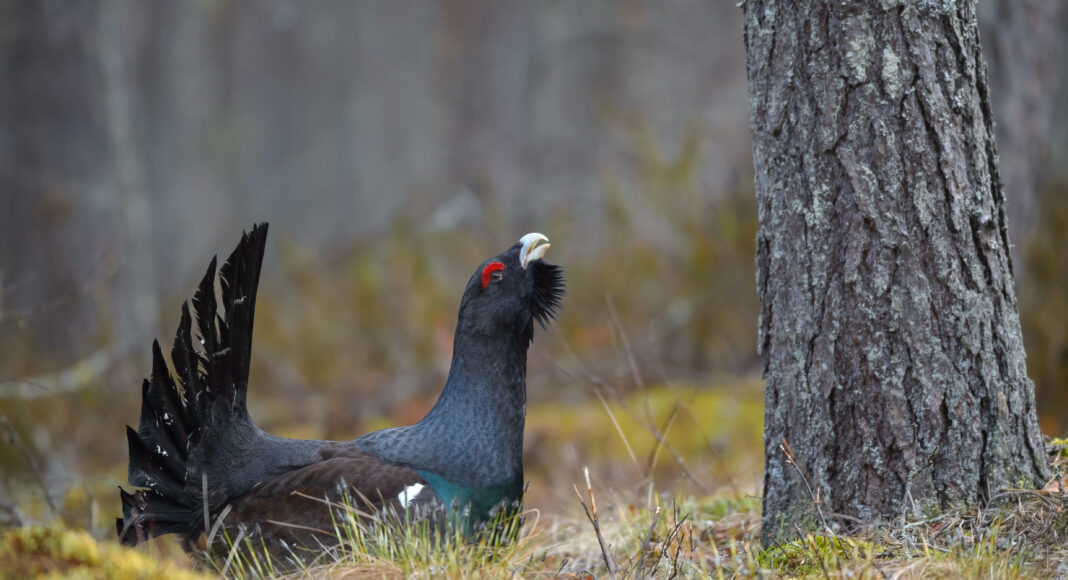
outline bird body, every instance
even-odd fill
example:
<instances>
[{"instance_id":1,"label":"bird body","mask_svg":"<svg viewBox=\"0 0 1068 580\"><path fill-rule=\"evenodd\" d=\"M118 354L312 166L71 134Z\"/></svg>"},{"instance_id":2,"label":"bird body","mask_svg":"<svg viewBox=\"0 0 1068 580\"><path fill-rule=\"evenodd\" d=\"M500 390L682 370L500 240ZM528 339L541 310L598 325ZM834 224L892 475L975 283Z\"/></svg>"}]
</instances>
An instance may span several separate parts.
<instances>
[{"instance_id":1,"label":"bird body","mask_svg":"<svg viewBox=\"0 0 1068 580\"><path fill-rule=\"evenodd\" d=\"M554 317L564 293L562 270L541 260L549 246L544 235L530 234L502 253L482 263L469 280L460 304L451 369L439 398L429 413L414 425L381 430L344 442L286 439L268 434L254 424L246 408L253 316L267 228L261 223L246 234L219 271L223 313L216 302L214 258L193 299L201 348L194 347L189 306L184 305L171 356L178 382L171 377L158 342L153 344L153 372L142 388L142 410L138 430L128 429L130 485L146 488L130 493L120 491L124 515L116 524L121 540L129 545L168 532L182 535L187 550L225 551L225 547L204 545L213 528L239 529L280 554L292 545L327 546L336 543L333 506L345 498L361 514L389 513L432 518L440 525L460 525L464 534L476 533L502 509L517 512L523 493L522 453L526 395L526 357L535 321L544 326Z\"/></svg>"}]
</instances>

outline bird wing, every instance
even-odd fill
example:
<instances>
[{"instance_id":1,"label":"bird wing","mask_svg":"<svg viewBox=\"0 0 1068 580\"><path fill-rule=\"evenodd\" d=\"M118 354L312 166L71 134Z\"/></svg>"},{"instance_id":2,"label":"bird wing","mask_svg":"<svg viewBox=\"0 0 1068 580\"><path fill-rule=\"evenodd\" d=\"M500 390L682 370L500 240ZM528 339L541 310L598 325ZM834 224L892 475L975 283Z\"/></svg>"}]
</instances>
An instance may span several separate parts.
<instances>
[{"instance_id":1,"label":"bird wing","mask_svg":"<svg viewBox=\"0 0 1068 580\"><path fill-rule=\"evenodd\" d=\"M430 505L436 498L428 485L415 471L386 463L352 445L340 443L322 449L323 460L265 480L230 502L221 526L227 527L227 522L257 522L258 530L249 533L262 536L269 546L281 539L288 546L304 546L318 551L338 543L339 529L350 517L364 523L378 522L391 517L403 517L407 509Z\"/></svg>"}]
</instances>

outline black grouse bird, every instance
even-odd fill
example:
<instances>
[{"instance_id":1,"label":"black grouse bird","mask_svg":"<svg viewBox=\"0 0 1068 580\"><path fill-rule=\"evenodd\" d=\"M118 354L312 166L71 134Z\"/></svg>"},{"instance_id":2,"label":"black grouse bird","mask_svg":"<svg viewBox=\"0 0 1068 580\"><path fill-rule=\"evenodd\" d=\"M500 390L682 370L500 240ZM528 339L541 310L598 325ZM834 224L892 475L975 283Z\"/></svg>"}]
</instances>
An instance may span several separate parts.
<instances>
[{"instance_id":1,"label":"black grouse bird","mask_svg":"<svg viewBox=\"0 0 1068 580\"><path fill-rule=\"evenodd\" d=\"M217 521L234 536L239 528L279 556L297 545L320 547L335 544L333 515L324 498L334 503L347 496L360 513L422 513L472 533L502 509L517 511L523 491L522 448L525 416L527 351L533 337L535 320L544 327L555 315L564 294L562 269L541 260L549 247L547 237L533 232L477 268L467 285L460 304L451 369L440 396L431 411L415 425L381 430L345 442L284 439L265 433L251 419L246 406L255 302L267 231L265 222L247 232L219 271L222 314L218 313L215 288L216 259L212 260L192 300L200 338L193 340L189 305L184 303L171 357L178 383L171 376L158 342L154 342L152 376L143 383L139 430L128 429L130 485L145 488L129 493L120 489L123 517L116 522L121 541L129 546L162 534L181 534L187 550L226 554L218 539L206 547L207 532Z\"/></svg>"}]
</instances>

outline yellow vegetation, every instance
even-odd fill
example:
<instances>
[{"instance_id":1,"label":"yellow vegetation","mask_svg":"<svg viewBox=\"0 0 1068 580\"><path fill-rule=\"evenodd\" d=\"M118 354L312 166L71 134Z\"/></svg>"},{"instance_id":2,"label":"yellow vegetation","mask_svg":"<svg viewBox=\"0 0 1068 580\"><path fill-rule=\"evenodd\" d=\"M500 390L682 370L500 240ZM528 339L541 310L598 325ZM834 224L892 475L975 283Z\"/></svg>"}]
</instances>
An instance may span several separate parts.
<instances>
[{"instance_id":1,"label":"yellow vegetation","mask_svg":"<svg viewBox=\"0 0 1068 580\"><path fill-rule=\"evenodd\" d=\"M132 579L191 580L210 577L180 567L172 562L155 560L142 550L126 548L112 541L98 542L86 531L53 526L49 527L26 527L9 530L0 535L0 569L5 577L22 578Z\"/></svg>"}]
</instances>

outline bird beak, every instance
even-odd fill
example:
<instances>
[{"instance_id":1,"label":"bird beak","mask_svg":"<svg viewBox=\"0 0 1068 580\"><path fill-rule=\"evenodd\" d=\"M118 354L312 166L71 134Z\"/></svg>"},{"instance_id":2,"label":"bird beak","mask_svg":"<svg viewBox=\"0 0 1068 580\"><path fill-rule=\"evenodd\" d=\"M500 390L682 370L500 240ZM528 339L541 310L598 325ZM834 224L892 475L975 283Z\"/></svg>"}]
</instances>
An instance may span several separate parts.
<instances>
[{"instance_id":1,"label":"bird beak","mask_svg":"<svg viewBox=\"0 0 1068 580\"><path fill-rule=\"evenodd\" d=\"M539 260L545 255L550 246L548 238L542 234L538 233L529 233L521 238L519 241L522 245L520 251L520 262L523 269L527 268L528 264L534 261Z\"/></svg>"}]
</instances>

